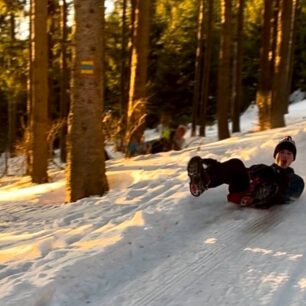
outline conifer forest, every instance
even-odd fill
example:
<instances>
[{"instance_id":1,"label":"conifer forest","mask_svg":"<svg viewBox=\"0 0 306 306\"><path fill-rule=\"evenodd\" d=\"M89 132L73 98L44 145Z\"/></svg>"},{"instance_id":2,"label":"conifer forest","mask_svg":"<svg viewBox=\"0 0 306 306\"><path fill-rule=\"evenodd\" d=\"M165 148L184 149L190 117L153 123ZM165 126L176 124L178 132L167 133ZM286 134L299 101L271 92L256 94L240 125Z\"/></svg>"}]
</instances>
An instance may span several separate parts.
<instances>
[{"instance_id":1,"label":"conifer forest","mask_svg":"<svg viewBox=\"0 0 306 306\"><path fill-rule=\"evenodd\" d=\"M0 0L0 153L8 157L22 154L26 156L26 174L30 175L33 183L43 183L48 181L48 166L55 150L59 150L61 161L65 164L66 186L66 201L71 202L92 195L102 195L109 189L105 171L105 143L113 143L117 149L128 156L130 146L134 143L141 144L145 130L154 128L166 118L171 127L190 124L193 136L205 136L205 129L213 123L217 123L219 140L230 138L231 134L240 131L239 117L252 103L258 106L258 126L261 131L285 126L285 115L288 110L290 93L298 89L306 91L306 0Z\"/></svg>"}]
</instances>

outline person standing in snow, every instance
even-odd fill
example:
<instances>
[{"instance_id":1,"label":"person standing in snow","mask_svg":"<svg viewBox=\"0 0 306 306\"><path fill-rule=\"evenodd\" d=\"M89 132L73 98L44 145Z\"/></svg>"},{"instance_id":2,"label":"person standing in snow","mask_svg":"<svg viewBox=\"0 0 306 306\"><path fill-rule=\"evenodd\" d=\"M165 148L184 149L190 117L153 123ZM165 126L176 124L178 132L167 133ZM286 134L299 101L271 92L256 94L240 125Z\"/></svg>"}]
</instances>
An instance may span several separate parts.
<instances>
[{"instance_id":1,"label":"person standing in snow","mask_svg":"<svg viewBox=\"0 0 306 306\"><path fill-rule=\"evenodd\" d=\"M244 163L240 159L234 158L222 163L214 159L209 158L203 159L198 156L192 157L188 163L187 170L190 181L189 185L191 194L196 197L200 196L205 190L216 187L222 184L228 184L229 192L227 197L228 201L245 206L267 208L274 205L287 203L300 197L304 189L304 182L302 178L296 174L290 166L296 158L297 151L295 143L291 136L285 136L276 146L273 154L274 162L271 166L260 164L254 165L249 168L245 167Z\"/></svg>"}]
</instances>

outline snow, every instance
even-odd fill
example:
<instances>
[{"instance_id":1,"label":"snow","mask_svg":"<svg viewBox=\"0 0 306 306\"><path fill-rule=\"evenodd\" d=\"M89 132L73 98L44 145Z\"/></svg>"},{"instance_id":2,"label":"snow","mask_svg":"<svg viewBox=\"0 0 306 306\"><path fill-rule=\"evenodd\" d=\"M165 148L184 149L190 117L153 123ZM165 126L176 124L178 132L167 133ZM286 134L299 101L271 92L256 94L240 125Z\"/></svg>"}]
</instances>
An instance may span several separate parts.
<instances>
[{"instance_id":1,"label":"snow","mask_svg":"<svg viewBox=\"0 0 306 306\"><path fill-rule=\"evenodd\" d=\"M286 127L262 132L257 131L257 106L251 106L241 118L242 131L223 141L217 141L215 126L208 128L206 138L190 138L190 132L186 136L187 147L183 151L140 156L129 159L118 158L106 162L110 191L103 197L94 196L69 204L63 204L65 183L63 171L53 165L50 169L51 183L33 186L28 177L6 176L0 182L0 306L109 306L149 305L153 306L254 305L306 305L306 214L305 195L290 205L276 206L268 210L241 208L226 201L227 185L206 191L200 198L194 198L189 194L186 167L188 160L196 154L219 159L223 161L233 157L243 158L247 166L257 163L272 164L272 156L275 145L285 135L292 135L298 147L297 159L293 165L297 173L306 181L306 138L305 134L306 100L290 104ZM21 157L10 160L10 172L20 171L24 162Z\"/></svg>"}]
</instances>

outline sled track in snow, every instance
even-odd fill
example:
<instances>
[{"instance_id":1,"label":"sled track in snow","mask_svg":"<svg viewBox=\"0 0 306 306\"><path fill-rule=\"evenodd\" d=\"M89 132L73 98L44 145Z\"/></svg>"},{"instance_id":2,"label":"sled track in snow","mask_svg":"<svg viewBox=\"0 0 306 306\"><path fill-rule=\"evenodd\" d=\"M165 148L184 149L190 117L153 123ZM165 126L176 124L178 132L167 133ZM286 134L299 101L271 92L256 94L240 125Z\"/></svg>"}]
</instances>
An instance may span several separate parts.
<instances>
[{"instance_id":1,"label":"sled track in snow","mask_svg":"<svg viewBox=\"0 0 306 306\"><path fill-rule=\"evenodd\" d=\"M212 271L217 269L223 262L225 258L236 252L240 252L248 245L267 233L268 230L277 226L282 221L282 211L276 210L270 211L263 211L264 215L255 220L248 220L245 222L240 222L234 221L235 223L228 228L226 232L218 237L218 242L213 249L206 250L204 255L183 267L179 266L174 267L174 269L169 275L169 270L164 268L164 273L159 278L163 280L159 285L148 292L144 290L141 297L134 303L132 305L138 306L151 305L161 305L159 299L163 297L162 304L164 305L172 301L172 296L167 297L166 293L170 291L175 286L180 288L184 291L191 287L194 282L199 280L199 278L204 278ZM235 247L228 248L223 244L226 242L235 242ZM201 274L197 273L201 270ZM229 213L223 213L226 215Z\"/></svg>"}]
</instances>

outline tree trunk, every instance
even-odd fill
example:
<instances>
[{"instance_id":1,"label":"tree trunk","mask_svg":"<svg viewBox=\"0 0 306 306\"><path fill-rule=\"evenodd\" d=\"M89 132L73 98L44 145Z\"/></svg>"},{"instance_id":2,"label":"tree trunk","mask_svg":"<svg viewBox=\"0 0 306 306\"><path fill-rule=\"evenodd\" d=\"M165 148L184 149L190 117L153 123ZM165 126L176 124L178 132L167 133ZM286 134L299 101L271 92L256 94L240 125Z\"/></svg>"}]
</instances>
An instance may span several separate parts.
<instances>
[{"instance_id":1,"label":"tree trunk","mask_svg":"<svg viewBox=\"0 0 306 306\"><path fill-rule=\"evenodd\" d=\"M27 126L24 135L25 142L26 146L26 153L25 151L26 159L26 174L30 175L32 170L32 152L31 148L32 144L32 120L33 112L32 114L33 96L33 80L32 76L33 72L32 62L33 52L33 43L32 41L34 36L33 31L33 27L34 27L32 19L34 18L34 1L32 0L30 2L29 14L30 18L29 27L29 42L28 46L29 52L28 71L27 86L27 117L28 115Z\"/></svg>"},{"instance_id":2,"label":"tree trunk","mask_svg":"<svg viewBox=\"0 0 306 306\"><path fill-rule=\"evenodd\" d=\"M66 0L63 0L61 10L62 14L61 15L62 24L61 29L62 27L61 50L61 64L60 87L60 118L62 125L60 132L60 157L62 162L66 162L67 153L66 149L67 139L67 120L69 108L69 98L68 94L69 86L69 81L67 59L67 18L68 8Z\"/></svg>"},{"instance_id":3,"label":"tree trunk","mask_svg":"<svg viewBox=\"0 0 306 306\"><path fill-rule=\"evenodd\" d=\"M272 38L271 40L272 32L272 26L271 22L272 16L273 1L265 0L264 3L264 9L261 42L260 65L259 80L259 84L256 96L256 103L258 108L259 124L260 130L266 130L270 128L271 99L272 97L272 87L273 69L272 65L273 63L270 57L270 53L272 49Z\"/></svg>"},{"instance_id":4,"label":"tree trunk","mask_svg":"<svg viewBox=\"0 0 306 306\"><path fill-rule=\"evenodd\" d=\"M205 136L206 119L207 113L207 109L209 93L210 71L211 67L212 47L213 20L213 0L209 0L207 7L207 18L204 19L208 21L206 21L204 27L204 32L206 37L204 47L204 56L203 71L201 84L200 105L200 136Z\"/></svg>"},{"instance_id":5,"label":"tree trunk","mask_svg":"<svg viewBox=\"0 0 306 306\"><path fill-rule=\"evenodd\" d=\"M16 118L17 114L16 107L15 97L13 97L14 99L8 101L8 146L9 156L11 157L15 156L15 147L16 141L17 127L16 129L17 123Z\"/></svg>"},{"instance_id":6,"label":"tree trunk","mask_svg":"<svg viewBox=\"0 0 306 306\"><path fill-rule=\"evenodd\" d=\"M9 154L12 158L15 154L15 150L17 131L17 120L16 94L15 94L13 89L12 88L9 92L8 105L8 142ZM15 14L11 12L10 17L10 38L11 48L13 48L15 43L16 38L15 37L15 28L16 24L15 19Z\"/></svg>"},{"instance_id":7,"label":"tree trunk","mask_svg":"<svg viewBox=\"0 0 306 306\"><path fill-rule=\"evenodd\" d=\"M134 141L138 144L140 144L143 135L144 123L146 115L146 99L147 101L146 93L147 71L148 62L149 44L150 16L151 4L150 0L145 1L137 0L136 3L136 8L134 32L132 46L132 52L130 80L129 97L127 123L127 130L125 139L126 139L125 143L129 144Z\"/></svg>"},{"instance_id":8,"label":"tree trunk","mask_svg":"<svg viewBox=\"0 0 306 306\"><path fill-rule=\"evenodd\" d=\"M231 42L231 0L221 0L221 20L222 24L221 35L221 40L219 58L218 73L217 106L218 128L218 132L219 140L225 139L230 137L228 125L228 118L230 102L230 84Z\"/></svg>"},{"instance_id":9,"label":"tree trunk","mask_svg":"<svg viewBox=\"0 0 306 306\"><path fill-rule=\"evenodd\" d=\"M94 195L103 195L108 189L108 185L105 170L104 141L102 127L103 89L103 67L102 63L103 55L103 31L104 1L96 0L74 0L75 18L75 33L74 42L75 50L73 62L72 94L69 118L69 128L67 152L66 190L66 202L72 202L82 198Z\"/></svg>"},{"instance_id":10,"label":"tree trunk","mask_svg":"<svg viewBox=\"0 0 306 306\"><path fill-rule=\"evenodd\" d=\"M235 75L234 79L235 81L233 85L234 90L233 94L234 94L233 100L232 115L232 132L240 132L240 117L241 95L241 80L243 56L243 30L244 20L243 16L244 12L245 0L238 0L238 14L237 19L236 36L237 34L235 53Z\"/></svg>"},{"instance_id":11,"label":"tree trunk","mask_svg":"<svg viewBox=\"0 0 306 306\"><path fill-rule=\"evenodd\" d=\"M279 17L277 36L277 41L275 62L274 69L275 69L274 74L275 73L273 81L273 90L271 110L271 127L274 128L281 127L285 126L285 122L284 115L286 111L288 106L289 96L287 91L289 79L290 50L292 47L291 43L292 41L292 13L293 9L292 4L292 0L281 0L280 4Z\"/></svg>"},{"instance_id":12,"label":"tree trunk","mask_svg":"<svg viewBox=\"0 0 306 306\"><path fill-rule=\"evenodd\" d=\"M53 109L55 109L56 104L57 100L56 93L56 89L54 85L54 76L55 60L55 56L54 51L56 43L56 39L54 34L58 25L56 22L58 17L57 14L57 0L48 0L48 57L48 65L49 69L48 78L48 115L51 122L53 118ZM52 148L52 144L49 144L49 148Z\"/></svg>"},{"instance_id":13,"label":"tree trunk","mask_svg":"<svg viewBox=\"0 0 306 306\"><path fill-rule=\"evenodd\" d=\"M120 134L120 139L119 150L123 150L124 135L126 131L127 123L127 114L128 100L129 78L129 65L128 67L130 57L129 52L128 44L130 35L129 34L129 30L127 22L127 0L123 0L122 7L122 14L121 45L121 67L120 76L120 115L121 119Z\"/></svg>"},{"instance_id":14,"label":"tree trunk","mask_svg":"<svg viewBox=\"0 0 306 306\"><path fill-rule=\"evenodd\" d=\"M48 181L48 176L47 172L48 164L48 145L47 141L48 127L48 67L47 48L48 44L47 39L47 0L33 0L33 14L31 17L31 21L33 25L32 30L32 35L31 39L32 43L31 76L32 92L32 110L30 123L31 139L30 153L31 163L30 162L31 167L30 172L33 183L44 183Z\"/></svg>"},{"instance_id":15,"label":"tree trunk","mask_svg":"<svg viewBox=\"0 0 306 306\"><path fill-rule=\"evenodd\" d=\"M200 0L199 5L198 29L197 34L197 44L195 64L195 69L194 88L193 93L192 116L192 136L196 136L196 128L199 122L199 116L201 89L201 82L203 74L204 56L204 38L205 16L205 0Z\"/></svg>"},{"instance_id":16,"label":"tree trunk","mask_svg":"<svg viewBox=\"0 0 306 306\"><path fill-rule=\"evenodd\" d=\"M296 33L297 21L297 17L299 10L299 0L295 0L294 2L293 0L292 20L292 26L290 39L290 43L291 49L290 47L289 66L289 74L288 78L289 80L287 86L287 94L289 98L291 92L292 86L293 69L294 63L294 55L295 47ZM285 112L288 113L288 106Z\"/></svg>"}]
</instances>

